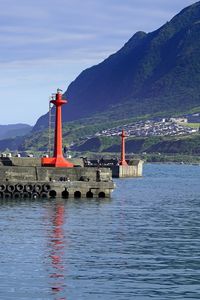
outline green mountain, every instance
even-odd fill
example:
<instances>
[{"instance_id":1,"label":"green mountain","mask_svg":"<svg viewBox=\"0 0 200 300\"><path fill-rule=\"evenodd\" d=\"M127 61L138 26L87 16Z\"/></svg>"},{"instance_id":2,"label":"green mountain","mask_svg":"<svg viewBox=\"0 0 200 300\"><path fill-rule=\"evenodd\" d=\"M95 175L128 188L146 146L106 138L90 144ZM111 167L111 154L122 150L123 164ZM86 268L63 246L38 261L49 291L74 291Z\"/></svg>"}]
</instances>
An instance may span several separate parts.
<instances>
[{"instance_id":1,"label":"green mountain","mask_svg":"<svg viewBox=\"0 0 200 300\"><path fill-rule=\"evenodd\" d=\"M63 145L70 146L73 152L110 152L114 153L119 151L119 137L94 137L95 133L110 128L134 122L144 118L149 119L153 116L171 116L191 112L200 112L200 57L199 53L200 47L200 1L183 10L170 21L157 30L150 33L138 32L117 52L109 57L101 63L82 72L70 85L64 95L70 102L63 109ZM183 155L200 155L200 134L191 137L147 138L127 139L127 153L145 153L149 154L160 153L168 154L179 153ZM11 139L0 143L0 149L14 149L46 152L48 147L48 113L38 120L32 132L20 141Z\"/></svg>"},{"instance_id":2,"label":"green mountain","mask_svg":"<svg viewBox=\"0 0 200 300\"><path fill-rule=\"evenodd\" d=\"M70 85L64 95L70 101L67 105L63 107L63 118L65 122L96 115L100 117L106 115L111 120L127 119L128 117L140 116L147 114L163 114L168 115L177 112L184 112L190 109L195 108L200 109L200 57L199 53L200 49L200 0L194 4L184 9L170 21L157 30L150 33L138 32L117 52L109 57L101 63L82 72ZM48 122L47 114L39 118L33 130L39 130L47 126Z\"/></svg>"},{"instance_id":3,"label":"green mountain","mask_svg":"<svg viewBox=\"0 0 200 300\"><path fill-rule=\"evenodd\" d=\"M151 154L156 153L173 154L196 155L200 156L200 134L195 135L178 137L177 136L165 137L160 136L154 137L136 137L128 138L126 142L126 154L140 154L144 153ZM120 146L121 141L120 137L95 137L78 146L76 144L73 148L74 151L84 152L109 153L119 153L121 150L121 144ZM110 145L105 144L109 142Z\"/></svg>"},{"instance_id":4,"label":"green mountain","mask_svg":"<svg viewBox=\"0 0 200 300\"><path fill-rule=\"evenodd\" d=\"M12 138L15 138L17 136L23 136L27 134L32 130L32 126L31 126L27 124L10 124L6 125L0 125L0 140Z\"/></svg>"}]
</instances>

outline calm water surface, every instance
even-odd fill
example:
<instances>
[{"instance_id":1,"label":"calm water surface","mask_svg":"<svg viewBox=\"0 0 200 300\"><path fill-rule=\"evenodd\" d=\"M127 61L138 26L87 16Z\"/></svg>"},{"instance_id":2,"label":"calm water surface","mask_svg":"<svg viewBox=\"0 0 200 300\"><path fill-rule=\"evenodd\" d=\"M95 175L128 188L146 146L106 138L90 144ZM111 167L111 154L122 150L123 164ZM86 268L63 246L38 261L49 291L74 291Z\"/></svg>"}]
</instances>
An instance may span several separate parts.
<instances>
[{"instance_id":1,"label":"calm water surface","mask_svg":"<svg viewBox=\"0 0 200 300\"><path fill-rule=\"evenodd\" d=\"M11 299L27 300L31 299L80 300L92 300L101 299L105 300L154 299L200 299L200 166L174 165L146 165L144 171L144 178L116 180L117 187L111 200L91 200L43 201L0 201L0 299L4 300Z\"/></svg>"}]
</instances>

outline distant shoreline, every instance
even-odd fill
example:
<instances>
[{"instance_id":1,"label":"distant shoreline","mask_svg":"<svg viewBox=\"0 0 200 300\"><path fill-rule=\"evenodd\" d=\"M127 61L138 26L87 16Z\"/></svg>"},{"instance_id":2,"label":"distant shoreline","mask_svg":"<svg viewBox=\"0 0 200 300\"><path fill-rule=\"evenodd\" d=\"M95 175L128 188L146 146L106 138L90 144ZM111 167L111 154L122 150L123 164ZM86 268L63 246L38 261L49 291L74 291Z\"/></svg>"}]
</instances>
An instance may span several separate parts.
<instances>
[{"instance_id":1,"label":"distant shoreline","mask_svg":"<svg viewBox=\"0 0 200 300\"><path fill-rule=\"evenodd\" d=\"M187 165L200 166L200 161L199 163L195 163L183 162L182 163L178 162L145 162L145 164L163 164L174 165L172 164L179 165Z\"/></svg>"}]
</instances>

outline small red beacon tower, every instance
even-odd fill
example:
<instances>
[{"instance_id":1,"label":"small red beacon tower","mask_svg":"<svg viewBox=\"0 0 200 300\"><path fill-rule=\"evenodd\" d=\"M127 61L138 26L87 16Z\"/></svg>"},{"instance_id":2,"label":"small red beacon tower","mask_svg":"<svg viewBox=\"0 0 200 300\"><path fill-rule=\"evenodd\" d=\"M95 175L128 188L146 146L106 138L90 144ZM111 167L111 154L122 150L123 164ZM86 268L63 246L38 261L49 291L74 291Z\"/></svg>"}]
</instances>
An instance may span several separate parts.
<instances>
[{"instance_id":1,"label":"small red beacon tower","mask_svg":"<svg viewBox=\"0 0 200 300\"><path fill-rule=\"evenodd\" d=\"M54 145L54 153L53 157L46 157L41 159L41 162L42 166L55 167L74 167L74 165L68 161L63 157L62 148L62 116L61 107L62 105L67 103L67 100L63 100L62 98L62 94L60 89L57 89L57 92L55 96L55 99L51 100L50 102L54 104L56 108L55 130Z\"/></svg>"},{"instance_id":2,"label":"small red beacon tower","mask_svg":"<svg viewBox=\"0 0 200 300\"><path fill-rule=\"evenodd\" d=\"M121 159L119 163L119 165L125 166L129 166L128 165L125 159L125 139L127 136L127 135L124 130L123 128L121 135L120 134L121 138Z\"/></svg>"}]
</instances>

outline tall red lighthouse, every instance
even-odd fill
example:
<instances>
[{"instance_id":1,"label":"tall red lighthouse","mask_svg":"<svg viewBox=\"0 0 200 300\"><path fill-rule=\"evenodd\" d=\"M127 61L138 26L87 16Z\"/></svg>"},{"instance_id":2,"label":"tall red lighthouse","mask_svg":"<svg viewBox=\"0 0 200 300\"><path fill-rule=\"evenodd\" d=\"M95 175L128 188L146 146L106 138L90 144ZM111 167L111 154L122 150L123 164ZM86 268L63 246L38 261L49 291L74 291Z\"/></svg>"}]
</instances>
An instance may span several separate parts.
<instances>
[{"instance_id":1,"label":"tall red lighthouse","mask_svg":"<svg viewBox=\"0 0 200 300\"><path fill-rule=\"evenodd\" d=\"M46 157L41 159L41 162L42 166L57 167L73 167L74 165L68 161L63 157L62 148L62 114L61 107L62 105L67 103L67 100L62 99L62 94L60 89L58 89L54 99L50 101L50 102L54 104L56 109L55 130L54 145L54 152L53 157L46 158Z\"/></svg>"},{"instance_id":2,"label":"tall red lighthouse","mask_svg":"<svg viewBox=\"0 0 200 300\"><path fill-rule=\"evenodd\" d=\"M127 135L124 130L123 128L121 135L120 134L121 138L121 159L119 163L120 165L124 166L128 166L128 165L125 159L125 139L127 136Z\"/></svg>"}]
</instances>

